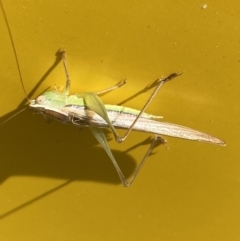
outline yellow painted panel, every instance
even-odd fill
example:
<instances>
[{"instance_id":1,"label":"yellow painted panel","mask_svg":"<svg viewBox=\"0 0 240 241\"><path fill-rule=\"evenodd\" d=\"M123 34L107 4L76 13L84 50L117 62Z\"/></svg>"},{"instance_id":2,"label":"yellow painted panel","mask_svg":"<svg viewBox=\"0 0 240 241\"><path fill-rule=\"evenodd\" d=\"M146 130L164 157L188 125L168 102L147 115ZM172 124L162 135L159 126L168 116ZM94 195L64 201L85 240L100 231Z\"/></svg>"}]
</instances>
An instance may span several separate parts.
<instances>
[{"instance_id":1,"label":"yellow painted panel","mask_svg":"<svg viewBox=\"0 0 240 241\"><path fill-rule=\"evenodd\" d=\"M34 98L47 88L61 87L66 83L62 63L57 63L55 55L59 48L66 48L68 65L72 81L72 93L101 90L126 78L127 85L103 97L104 103L115 104L125 101L124 106L141 109L151 92L147 92L127 101L132 96L158 78L179 71L185 72L182 76L166 84L148 109L149 113L164 116L165 121L184 125L216 136L226 141L228 146L222 147L166 137L168 147L158 146L130 188L123 188L109 159L88 130L80 130L57 122L46 123L42 117L25 110L0 127L0 179L0 239L5 241L60 240L134 240L203 241L239 240L240 234L239 223L240 209L240 160L239 155L240 141L240 109L239 105L240 73L240 6L237 0L230 2L212 0L208 2L194 1L125 1L92 1L2 0L16 49L25 88L28 94L35 88L30 98ZM0 83L0 121L2 122L24 107L26 97L22 88L10 38L2 11L0 17L0 50L1 54ZM150 135L133 132L124 144L116 144L111 134L108 135L109 143L124 172L129 178L148 146L140 145Z\"/></svg>"}]
</instances>

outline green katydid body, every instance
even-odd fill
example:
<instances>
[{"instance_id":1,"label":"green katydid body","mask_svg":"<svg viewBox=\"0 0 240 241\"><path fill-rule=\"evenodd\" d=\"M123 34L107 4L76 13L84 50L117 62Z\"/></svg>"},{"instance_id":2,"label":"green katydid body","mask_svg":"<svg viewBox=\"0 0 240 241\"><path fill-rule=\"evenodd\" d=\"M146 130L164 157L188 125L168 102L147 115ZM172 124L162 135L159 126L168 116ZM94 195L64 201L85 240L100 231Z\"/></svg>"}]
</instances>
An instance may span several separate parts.
<instances>
[{"instance_id":1,"label":"green katydid body","mask_svg":"<svg viewBox=\"0 0 240 241\"><path fill-rule=\"evenodd\" d=\"M71 123L83 127L110 127L106 120L105 116L101 116L87 106L85 98L92 95L99 100L101 99L92 93L85 93L69 96L63 93L60 93L56 91L50 91L44 93L35 100L31 101L30 108L33 110L67 123ZM205 142L222 145L226 145L223 141L217 138L201 132L182 126L170 123L157 121L162 116L156 116L145 113L142 113L138 120L133 127L133 130L151 133L158 135L163 135ZM129 128L141 111L126 107L114 105L104 105L108 117L112 125L117 128L129 129Z\"/></svg>"}]
</instances>

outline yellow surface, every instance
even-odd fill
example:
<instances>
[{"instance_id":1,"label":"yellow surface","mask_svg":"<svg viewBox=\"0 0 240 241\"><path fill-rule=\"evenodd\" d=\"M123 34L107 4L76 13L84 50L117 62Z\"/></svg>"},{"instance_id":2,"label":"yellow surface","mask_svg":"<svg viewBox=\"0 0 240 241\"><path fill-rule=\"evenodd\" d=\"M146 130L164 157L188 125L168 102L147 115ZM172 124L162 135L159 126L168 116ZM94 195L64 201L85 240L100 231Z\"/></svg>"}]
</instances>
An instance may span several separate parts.
<instances>
[{"instance_id":1,"label":"yellow surface","mask_svg":"<svg viewBox=\"0 0 240 241\"><path fill-rule=\"evenodd\" d=\"M36 241L49 240L166 240L170 241L203 240L207 241L240 240L240 166L239 149L240 135L239 130L240 116L239 112L240 66L240 6L239 1L183 1L50 1L3 1L4 5L18 55L25 87L28 93L33 89L47 72L47 76L31 97L34 97L50 86L64 86L65 77L61 63L48 72L55 62L55 54L59 48L64 47L67 51L68 64L72 80L72 93L99 90L112 85L125 78L128 82L127 86L103 97L105 103L116 104L132 96L159 77L180 70L184 71L184 75L164 86L148 110L150 114L163 115L166 121L185 125L217 136L227 141L227 146L223 147L171 138L167 138L169 150L162 146L156 149L130 188L123 188L113 167L107 156L87 130L81 130L54 122L47 124L42 117L26 111L18 115L0 127L0 175L1 179L0 194L0 240ZM12 111L21 109L20 105L25 97L20 82L12 47L2 12L0 20L1 83L0 108L1 122L10 116ZM116 144L109 134L110 145L125 174L129 177L148 146L139 146L129 150L150 135L134 133L122 144ZM128 107L141 108L151 93L147 92L125 103ZM206 3L208 8L201 8Z\"/></svg>"}]
</instances>

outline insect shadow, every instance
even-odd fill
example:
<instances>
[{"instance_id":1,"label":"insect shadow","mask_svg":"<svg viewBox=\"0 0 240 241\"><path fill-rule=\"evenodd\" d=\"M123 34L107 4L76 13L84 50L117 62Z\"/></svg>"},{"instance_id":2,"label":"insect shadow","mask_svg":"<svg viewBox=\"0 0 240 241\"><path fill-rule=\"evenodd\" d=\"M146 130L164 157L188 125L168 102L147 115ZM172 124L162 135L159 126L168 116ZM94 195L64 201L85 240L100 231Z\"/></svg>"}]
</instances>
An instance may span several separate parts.
<instances>
[{"instance_id":1,"label":"insect shadow","mask_svg":"<svg viewBox=\"0 0 240 241\"><path fill-rule=\"evenodd\" d=\"M19 115L13 116L27 105L24 99L15 110L0 118L0 123L14 116L15 117L0 127L0 135L2 138L0 168L0 183L3 183L9 176L41 176L53 178L61 178L67 180L71 179L78 180L88 180L118 184L120 183L113 166L105 152L101 147L96 146L97 142L88 130L84 127L80 132L76 128L53 121L49 124L40 116L25 111ZM126 177L130 177L137 165L136 161L128 154L131 150L143 145L149 146L152 138L148 138L132 146L124 152L113 150L113 154L118 162ZM29 97L33 96L36 91L49 74L58 64L61 60L61 56L58 51L54 62L39 81L29 94ZM107 134L108 140L110 135Z\"/></svg>"},{"instance_id":2,"label":"insect shadow","mask_svg":"<svg viewBox=\"0 0 240 241\"><path fill-rule=\"evenodd\" d=\"M101 182L106 182L119 184L120 181L112 164L101 147L96 146L97 143L88 130L84 129L79 133L76 128L56 122L52 122L51 124L45 123L44 119L38 116L30 115L26 111L9 122L5 124L4 128L0 128L0 136L5 139L1 144L0 175L0 183L3 183L9 176L35 176L62 179L89 180ZM136 167L136 162L131 156L124 152L113 150L113 154L115 155L117 160L127 177L130 176Z\"/></svg>"},{"instance_id":3,"label":"insect shadow","mask_svg":"<svg viewBox=\"0 0 240 241\"><path fill-rule=\"evenodd\" d=\"M161 78L159 78L157 79L150 84L149 84L141 90L137 92L131 96L127 98L119 103L117 104L119 105L123 105L129 101L133 99L134 99L140 95L145 93L149 90L156 87L159 83L161 80Z\"/></svg>"},{"instance_id":4,"label":"insect shadow","mask_svg":"<svg viewBox=\"0 0 240 241\"><path fill-rule=\"evenodd\" d=\"M28 96L29 99L35 94L37 90L49 75L61 61L62 60L61 55L61 54L58 50L55 54L55 60L48 70L46 72L38 82L29 93ZM0 122L1 124L8 121L10 119L17 115L20 111L26 107L26 105L27 101L25 97L18 105L15 110L12 111L4 115L5 116L0 117ZM48 88L44 90L45 92ZM49 88L51 88L50 86Z\"/></svg>"}]
</instances>

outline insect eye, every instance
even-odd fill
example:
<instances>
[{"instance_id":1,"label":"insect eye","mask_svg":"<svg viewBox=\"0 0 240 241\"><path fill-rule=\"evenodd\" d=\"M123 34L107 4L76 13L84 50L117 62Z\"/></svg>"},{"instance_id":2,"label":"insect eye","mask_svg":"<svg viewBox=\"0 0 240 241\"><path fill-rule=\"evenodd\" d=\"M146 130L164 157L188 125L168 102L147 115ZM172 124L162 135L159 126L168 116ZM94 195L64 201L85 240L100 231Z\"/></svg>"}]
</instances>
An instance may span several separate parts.
<instances>
[{"instance_id":1,"label":"insect eye","mask_svg":"<svg viewBox=\"0 0 240 241\"><path fill-rule=\"evenodd\" d=\"M39 104L44 104L45 102L46 101L44 96L39 96L38 98L37 96L36 103Z\"/></svg>"}]
</instances>

